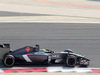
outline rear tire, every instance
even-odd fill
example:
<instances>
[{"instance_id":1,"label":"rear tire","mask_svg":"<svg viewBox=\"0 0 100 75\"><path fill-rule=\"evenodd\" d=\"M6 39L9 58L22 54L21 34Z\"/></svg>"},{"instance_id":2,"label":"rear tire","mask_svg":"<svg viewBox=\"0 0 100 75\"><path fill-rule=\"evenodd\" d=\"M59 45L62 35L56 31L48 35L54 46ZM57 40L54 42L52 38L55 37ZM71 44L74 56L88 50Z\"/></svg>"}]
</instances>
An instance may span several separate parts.
<instances>
[{"instance_id":1,"label":"rear tire","mask_svg":"<svg viewBox=\"0 0 100 75\"><path fill-rule=\"evenodd\" d=\"M15 64L15 60L14 56L10 55L8 55L4 57L4 61L3 62L6 67L11 67Z\"/></svg>"}]
</instances>

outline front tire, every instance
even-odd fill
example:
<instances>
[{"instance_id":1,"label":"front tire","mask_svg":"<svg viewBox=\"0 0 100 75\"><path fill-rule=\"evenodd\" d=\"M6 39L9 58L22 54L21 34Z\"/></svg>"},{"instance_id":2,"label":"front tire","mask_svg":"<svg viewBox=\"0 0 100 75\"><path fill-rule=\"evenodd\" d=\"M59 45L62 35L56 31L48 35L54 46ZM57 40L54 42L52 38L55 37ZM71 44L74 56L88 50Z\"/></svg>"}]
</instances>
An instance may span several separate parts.
<instances>
[{"instance_id":1,"label":"front tire","mask_svg":"<svg viewBox=\"0 0 100 75\"><path fill-rule=\"evenodd\" d=\"M69 49L68 50L64 50L64 52L73 53L73 51Z\"/></svg>"},{"instance_id":2,"label":"front tire","mask_svg":"<svg viewBox=\"0 0 100 75\"><path fill-rule=\"evenodd\" d=\"M65 60L65 65L68 67L75 67L76 63L76 57L72 55L68 55Z\"/></svg>"}]
</instances>

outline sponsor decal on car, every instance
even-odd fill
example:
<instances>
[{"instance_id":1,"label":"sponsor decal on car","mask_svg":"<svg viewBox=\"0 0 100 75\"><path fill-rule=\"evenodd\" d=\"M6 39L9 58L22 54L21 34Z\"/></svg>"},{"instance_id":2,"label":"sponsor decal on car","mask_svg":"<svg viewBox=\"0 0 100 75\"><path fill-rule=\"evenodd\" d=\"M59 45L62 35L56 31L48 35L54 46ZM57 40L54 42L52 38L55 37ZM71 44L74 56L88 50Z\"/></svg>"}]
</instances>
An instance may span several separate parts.
<instances>
[{"instance_id":1,"label":"sponsor decal on car","mask_svg":"<svg viewBox=\"0 0 100 75\"><path fill-rule=\"evenodd\" d=\"M30 52L30 47L26 47L25 51L26 49L26 52Z\"/></svg>"}]
</instances>

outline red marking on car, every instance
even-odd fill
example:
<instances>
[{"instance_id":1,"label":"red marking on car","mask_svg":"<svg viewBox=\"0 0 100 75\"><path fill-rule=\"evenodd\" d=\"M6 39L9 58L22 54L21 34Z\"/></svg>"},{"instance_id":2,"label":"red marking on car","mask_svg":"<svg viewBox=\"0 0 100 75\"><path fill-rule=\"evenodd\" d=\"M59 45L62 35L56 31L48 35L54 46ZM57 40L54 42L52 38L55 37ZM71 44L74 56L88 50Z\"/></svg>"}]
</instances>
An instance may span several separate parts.
<instances>
[{"instance_id":1,"label":"red marking on car","mask_svg":"<svg viewBox=\"0 0 100 75\"><path fill-rule=\"evenodd\" d=\"M32 55L32 52L31 54L27 54L27 56Z\"/></svg>"},{"instance_id":2,"label":"red marking on car","mask_svg":"<svg viewBox=\"0 0 100 75\"><path fill-rule=\"evenodd\" d=\"M9 55L7 58L11 58Z\"/></svg>"},{"instance_id":3,"label":"red marking on car","mask_svg":"<svg viewBox=\"0 0 100 75\"><path fill-rule=\"evenodd\" d=\"M25 51L26 49L26 52L29 52L30 51L30 47L26 47Z\"/></svg>"},{"instance_id":4,"label":"red marking on car","mask_svg":"<svg viewBox=\"0 0 100 75\"><path fill-rule=\"evenodd\" d=\"M68 58L73 58L69 56Z\"/></svg>"},{"instance_id":5,"label":"red marking on car","mask_svg":"<svg viewBox=\"0 0 100 75\"><path fill-rule=\"evenodd\" d=\"M74 67L76 65L71 65Z\"/></svg>"},{"instance_id":6,"label":"red marking on car","mask_svg":"<svg viewBox=\"0 0 100 75\"><path fill-rule=\"evenodd\" d=\"M80 65L83 65L85 63L81 62L80 61Z\"/></svg>"}]
</instances>

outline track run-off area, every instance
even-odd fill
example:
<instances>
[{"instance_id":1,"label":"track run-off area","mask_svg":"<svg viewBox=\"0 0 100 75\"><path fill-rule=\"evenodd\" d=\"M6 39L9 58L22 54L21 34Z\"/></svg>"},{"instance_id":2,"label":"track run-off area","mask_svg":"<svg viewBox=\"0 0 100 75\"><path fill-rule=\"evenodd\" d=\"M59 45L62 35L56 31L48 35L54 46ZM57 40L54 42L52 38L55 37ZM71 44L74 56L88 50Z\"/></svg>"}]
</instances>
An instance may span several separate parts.
<instances>
[{"instance_id":1,"label":"track run-off area","mask_svg":"<svg viewBox=\"0 0 100 75\"><path fill-rule=\"evenodd\" d=\"M83 3L84 4L80 3L82 4L77 4L73 2L73 3L68 2L70 3L63 1L65 2L61 1L63 2L55 0L54 0L32 0L35 1L43 3L54 4L58 5L71 6L79 7L88 8L100 9L100 6L96 5L91 5L85 4Z\"/></svg>"},{"instance_id":2,"label":"track run-off area","mask_svg":"<svg viewBox=\"0 0 100 75\"><path fill-rule=\"evenodd\" d=\"M4 21L2 22L9 21L14 21L18 22L19 21L23 22L28 21L26 22L32 21L39 22L43 21L41 22L49 22L47 21L52 22L100 22L100 1L98 0L81 0L83 1L77 0L8 0L10 1L4 0L0 0L0 21Z\"/></svg>"}]
</instances>

